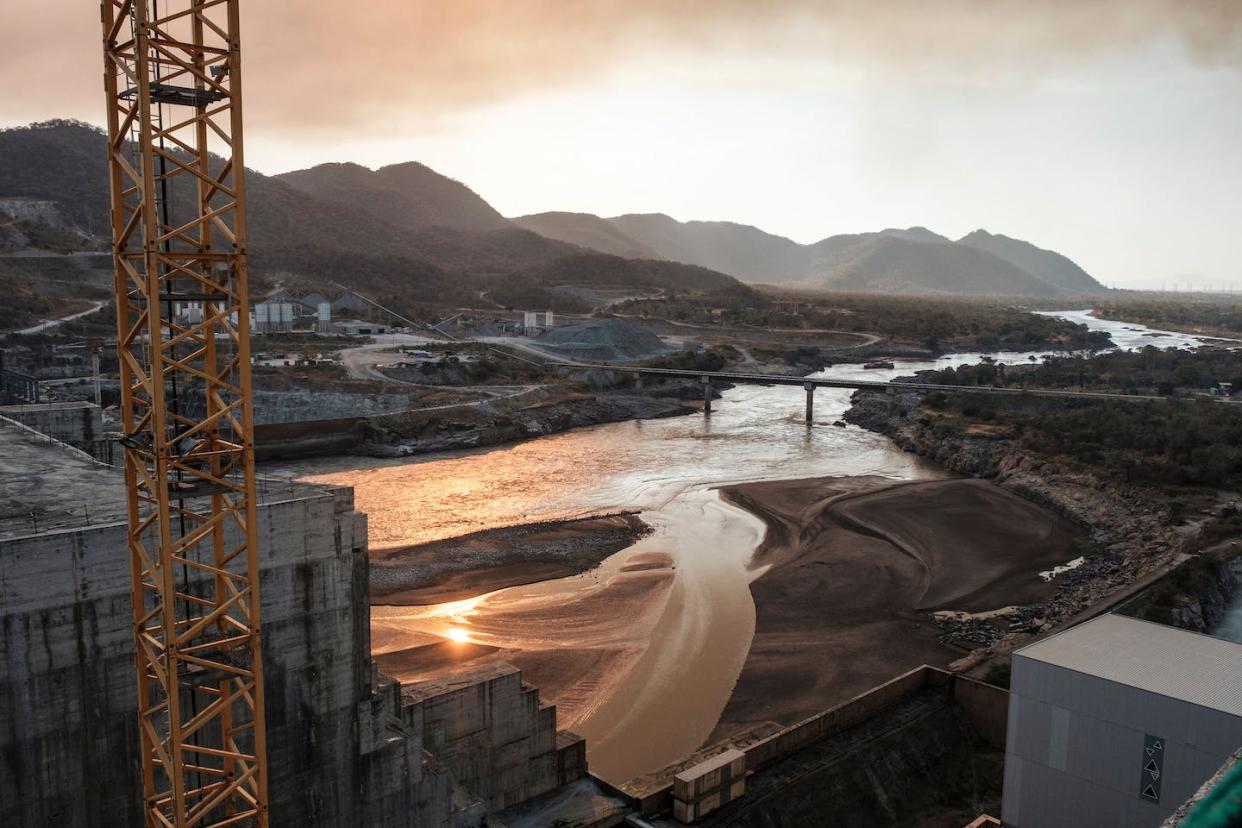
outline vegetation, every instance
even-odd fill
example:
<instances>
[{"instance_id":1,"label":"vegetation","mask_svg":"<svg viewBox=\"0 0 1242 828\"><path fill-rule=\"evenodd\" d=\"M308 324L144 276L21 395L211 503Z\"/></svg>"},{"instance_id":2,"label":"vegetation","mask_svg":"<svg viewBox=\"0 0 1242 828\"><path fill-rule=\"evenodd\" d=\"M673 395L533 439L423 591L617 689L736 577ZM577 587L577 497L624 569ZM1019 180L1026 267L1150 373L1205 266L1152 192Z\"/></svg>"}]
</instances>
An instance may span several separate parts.
<instances>
[{"instance_id":1,"label":"vegetation","mask_svg":"<svg viewBox=\"0 0 1242 828\"><path fill-rule=\"evenodd\" d=\"M54 316L68 303L64 301L32 292L10 292L4 303L0 303L0 330L14 330L35 324L44 319Z\"/></svg>"},{"instance_id":2,"label":"vegetation","mask_svg":"<svg viewBox=\"0 0 1242 828\"><path fill-rule=\"evenodd\" d=\"M1234 405L1223 405L1201 393L1180 401L1152 402L999 397L979 395L930 395L926 400L927 407L942 412L933 426L947 434L985 425L1005 427L1006 433L1034 452L1061 457L1134 482L1202 486L1224 486L1242 483L1242 418ZM1224 351L1161 351L1150 347L1139 353L1117 352L1086 358L1056 357L1018 371L1007 371L1001 379L999 365L968 366L926 373L932 381L947 384L1001 384L1011 386L1026 377L1030 387L1064 388L1081 386L1090 390L1185 395L1208 388L1223 377L1242 379L1242 355Z\"/></svg>"},{"instance_id":3,"label":"vegetation","mask_svg":"<svg viewBox=\"0 0 1242 828\"><path fill-rule=\"evenodd\" d=\"M1172 626L1181 626L1182 613L1190 604L1199 603L1201 608L1205 596L1220 595L1220 584L1232 578L1231 565L1242 553L1234 546L1207 550L1180 565L1169 575L1121 609L1123 614ZM1242 523L1234 522L1229 536L1236 537L1242 534ZM1201 539L1202 546L1210 547L1214 540L1206 529ZM1213 607L1217 612L1224 607Z\"/></svg>"},{"instance_id":4,"label":"vegetation","mask_svg":"<svg viewBox=\"0 0 1242 828\"><path fill-rule=\"evenodd\" d=\"M88 298L104 298L100 291L83 288L81 298L73 298L41 292L23 280L0 280L0 285L6 292L6 301L0 304L0 331L11 331L33 326L43 321L85 310L91 307ZM109 302L97 312L39 333L31 334L4 334L3 339L6 347L40 348L93 337L109 339L115 338L115 313L113 304Z\"/></svg>"},{"instance_id":5,"label":"vegetation","mask_svg":"<svg viewBox=\"0 0 1242 828\"><path fill-rule=\"evenodd\" d=\"M1107 335L1061 319L1032 313L1021 307L992 301L927 297L885 296L870 294L816 294L796 301L770 294L713 297L709 299L680 297L671 292L664 298L631 300L620 305L620 311L702 325L837 331L880 334L895 342L924 348L937 353L954 350L1098 350L1112 345Z\"/></svg>"},{"instance_id":6,"label":"vegetation","mask_svg":"<svg viewBox=\"0 0 1242 828\"><path fill-rule=\"evenodd\" d=\"M1096 311L1101 318L1124 321L1166 329L1219 334L1230 336L1242 334L1242 297L1213 295L1206 298L1143 297L1097 302Z\"/></svg>"},{"instance_id":7,"label":"vegetation","mask_svg":"<svg viewBox=\"0 0 1242 828\"><path fill-rule=\"evenodd\" d=\"M651 367L696 371L721 371L742 358L741 353L731 345L722 345L703 350L683 351L650 362Z\"/></svg>"},{"instance_id":8,"label":"vegetation","mask_svg":"<svg viewBox=\"0 0 1242 828\"><path fill-rule=\"evenodd\" d=\"M1217 388L1221 382L1232 383L1234 388L1242 391L1242 351L1203 349L1196 351L1148 347L1140 351L1114 351L1091 356L1077 355L1051 356L1036 364L1003 365L992 362L943 369L930 373L933 382L950 385L974 385L1115 391L1130 394L1170 396L1179 393L1205 392Z\"/></svg>"}]
</instances>

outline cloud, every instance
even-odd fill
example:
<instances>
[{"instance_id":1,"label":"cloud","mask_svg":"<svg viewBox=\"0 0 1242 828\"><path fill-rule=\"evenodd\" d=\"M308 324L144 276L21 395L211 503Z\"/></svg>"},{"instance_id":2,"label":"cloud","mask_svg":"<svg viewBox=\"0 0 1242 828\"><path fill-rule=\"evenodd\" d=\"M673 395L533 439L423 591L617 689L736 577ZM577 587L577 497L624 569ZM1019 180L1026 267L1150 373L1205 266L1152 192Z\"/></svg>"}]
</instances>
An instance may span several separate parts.
<instances>
[{"instance_id":1,"label":"cloud","mask_svg":"<svg viewBox=\"0 0 1242 828\"><path fill-rule=\"evenodd\" d=\"M249 2L242 5L248 119L260 128L283 127L383 130L387 122L434 124L438 117L515 97L594 81L619 66L645 64L654 72L711 55L759 61L772 58L858 65L868 71L940 75L958 78L1026 77L1069 62L1165 40L1178 42L1195 61L1237 69L1242 63L1242 4L1234 0L860 0L532 0L371 0L344 6L336 0L302 0L298 3ZM84 8L48 26L46 9L28 0L28 7L6 8L0 32L0 72L9 80L0 108L1 120L67 115L86 117L102 112L96 15Z\"/></svg>"}]
</instances>

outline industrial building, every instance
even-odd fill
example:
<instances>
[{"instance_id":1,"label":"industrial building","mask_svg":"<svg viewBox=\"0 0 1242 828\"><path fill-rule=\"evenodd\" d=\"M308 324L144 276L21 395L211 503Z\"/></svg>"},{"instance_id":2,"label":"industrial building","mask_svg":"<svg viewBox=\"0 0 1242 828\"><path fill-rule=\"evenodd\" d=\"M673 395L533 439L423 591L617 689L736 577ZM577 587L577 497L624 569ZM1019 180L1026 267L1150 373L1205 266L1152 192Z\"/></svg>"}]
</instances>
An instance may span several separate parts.
<instances>
[{"instance_id":1,"label":"industrial building","mask_svg":"<svg viewBox=\"0 0 1242 828\"><path fill-rule=\"evenodd\" d=\"M1012 661L1002 818L1011 828L1156 828L1228 761L1242 743L1242 645L1201 634L1110 613L1017 650Z\"/></svg>"},{"instance_id":2,"label":"industrial building","mask_svg":"<svg viewBox=\"0 0 1242 828\"><path fill-rule=\"evenodd\" d=\"M343 319L333 323L332 328L338 333L350 336L359 336L387 334L390 330L390 326L380 322L370 322L353 319Z\"/></svg>"}]
</instances>

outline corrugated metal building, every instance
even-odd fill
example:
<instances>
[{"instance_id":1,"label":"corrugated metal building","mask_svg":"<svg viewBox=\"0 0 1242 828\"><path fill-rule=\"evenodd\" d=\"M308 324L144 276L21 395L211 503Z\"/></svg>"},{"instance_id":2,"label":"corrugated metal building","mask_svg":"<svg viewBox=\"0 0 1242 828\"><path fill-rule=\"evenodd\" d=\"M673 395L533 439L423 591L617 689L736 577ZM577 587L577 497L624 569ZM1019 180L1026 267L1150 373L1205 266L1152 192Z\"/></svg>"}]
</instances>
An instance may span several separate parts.
<instances>
[{"instance_id":1,"label":"corrugated metal building","mask_svg":"<svg viewBox=\"0 0 1242 828\"><path fill-rule=\"evenodd\" d=\"M1140 828L1157 826L1200 787L1242 743L1242 644L1118 615L1105 615L1018 650L1013 656L1002 815L1005 824L1017 828Z\"/></svg>"}]
</instances>

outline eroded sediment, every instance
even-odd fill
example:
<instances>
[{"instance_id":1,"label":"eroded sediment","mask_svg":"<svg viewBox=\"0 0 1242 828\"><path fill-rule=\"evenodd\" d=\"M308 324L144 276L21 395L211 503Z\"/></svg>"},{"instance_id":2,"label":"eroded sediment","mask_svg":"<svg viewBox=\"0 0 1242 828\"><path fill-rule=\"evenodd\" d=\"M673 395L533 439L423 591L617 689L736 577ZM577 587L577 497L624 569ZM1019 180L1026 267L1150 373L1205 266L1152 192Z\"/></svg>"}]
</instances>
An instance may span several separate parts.
<instances>
[{"instance_id":1,"label":"eroded sediment","mask_svg":"<svg viewBox=\"0 0 1242 828\"><path fill-rule=\"evenodd\" d=\"M725 488L723 496L762 517L768 529L752 565L760 575L751 585L757 614L755 633L743 671L713 738L720 738L769 719L786 725L849 698L919 664L947 665L963 652L945 643L930 614L936 610L981 611L1048 600L1056 589L1038 574L1072 557L1073 528L1051 513L988 482L962 479L907 483L878 478L821 478L752 483Z\"/></svg>"}]
</instances>

